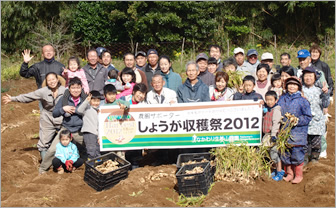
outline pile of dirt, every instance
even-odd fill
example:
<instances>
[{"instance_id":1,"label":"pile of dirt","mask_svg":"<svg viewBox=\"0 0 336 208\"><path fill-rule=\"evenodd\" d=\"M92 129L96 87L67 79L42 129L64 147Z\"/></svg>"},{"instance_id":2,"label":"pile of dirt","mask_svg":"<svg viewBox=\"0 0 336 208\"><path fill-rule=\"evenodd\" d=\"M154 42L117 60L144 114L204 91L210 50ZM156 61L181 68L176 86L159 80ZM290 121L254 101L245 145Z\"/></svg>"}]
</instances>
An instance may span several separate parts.
<instances>
[{"instance_id":1,"label":"pile of dirt","mask_svg":"<svg viewBox=\"0 0 336 208\"><path fill-rule=\"evenodd\" d=\"M28 103L30 104L11 103L7 105L1 105L1 130L2 134L1 145L1 205L7 207L24 207L28 206L39 207L43 206L64 207L122 207L126 206L139 207L174 207L178 206L172 201L177 201L178 197L175 174L176 166L172 165L150 166L141 167L129 172L129 176L114 187L105 191L97 192L84 182L84 166L78 169L72 174L67 173L60 175L51 171L43 175L38 175L38 170L40 159L36 144L38 140L39 122L39 117L36 113L38 109L38 102ZM328 125L328 135L327 140L328 146L326 159L322 159L316 164L309 164L304 170L304 179L300 184L294 185L284 181L276 182L266 177L259 179L253 184L248 185L231 182L216 182L201 206L250 207L256 206L261 207L294 207L335 207L335 132L334 128L335 106L330 106L329 111L332 117ZM36 85L33 79L22 79L2 83L2 86L10 86L9 95L16 95L36 90Z\"/></svg>"}]
</instances>

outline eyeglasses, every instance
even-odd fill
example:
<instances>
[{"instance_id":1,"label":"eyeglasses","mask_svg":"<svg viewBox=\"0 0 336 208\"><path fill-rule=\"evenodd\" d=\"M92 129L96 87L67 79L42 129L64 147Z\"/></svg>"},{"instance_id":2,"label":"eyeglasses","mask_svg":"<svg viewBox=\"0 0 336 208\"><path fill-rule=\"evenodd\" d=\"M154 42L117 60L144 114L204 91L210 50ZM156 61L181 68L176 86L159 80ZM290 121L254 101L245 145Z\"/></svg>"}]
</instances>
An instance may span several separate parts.
<instances>
[{"instance_id":1,"label":"eyeglasses","mask_svg":"<svg viewBox=\"0 0 336 208\"><path fill-rule=\"evenodd\" d=\"M257 59L257 56L253 55L251 56L247 57L250 59Z\"/></svg>"}]
</instances>

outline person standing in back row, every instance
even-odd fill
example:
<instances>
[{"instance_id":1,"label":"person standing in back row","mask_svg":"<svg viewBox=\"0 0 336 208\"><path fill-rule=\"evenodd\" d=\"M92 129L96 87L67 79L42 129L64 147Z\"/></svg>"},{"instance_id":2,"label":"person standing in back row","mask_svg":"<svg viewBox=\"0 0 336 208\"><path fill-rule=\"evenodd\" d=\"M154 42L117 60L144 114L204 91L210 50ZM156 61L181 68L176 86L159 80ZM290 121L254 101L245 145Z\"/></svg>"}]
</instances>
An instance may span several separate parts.
<instances>
[{"instance_id":1,"label":"person standing in back row","mask_svg":"<svg viewBox=\"0 0 336 208\"><path fill-rule=\"evenodd\" d=\"M158 52L154 49L149 49L147 53L148 64L144 70L146 75L147 81L148 92L153 89L151 85L151 81L154 74L160 74L161 72L158 61L159 59Z\"/></svg>"},{"instance_id":2,"label":"person standing in back row","mask_svg":"<svg viewBox=\"0 0 336 208\"><path fill-rule=\"evenodd\" d=\"M42 56L44 59L43 61L36 63L29 67L28 68L28 63L31 61L34 56L30 56L30 52L32 52L28 49L25 49L23 53L22 53L24 60L24 61L21 66L20 71L20 76L24 77L25 78L29 78L33 76L35 78L38 90L40 87L41 89L42 84L45 79L46 74L49 72L53 72L57 74L57 75L61 75L65 66L61 63L55 60L54 55L55 55L55 51L52 45L48 44L42 47Z\"/></svg>"}]
</instances>

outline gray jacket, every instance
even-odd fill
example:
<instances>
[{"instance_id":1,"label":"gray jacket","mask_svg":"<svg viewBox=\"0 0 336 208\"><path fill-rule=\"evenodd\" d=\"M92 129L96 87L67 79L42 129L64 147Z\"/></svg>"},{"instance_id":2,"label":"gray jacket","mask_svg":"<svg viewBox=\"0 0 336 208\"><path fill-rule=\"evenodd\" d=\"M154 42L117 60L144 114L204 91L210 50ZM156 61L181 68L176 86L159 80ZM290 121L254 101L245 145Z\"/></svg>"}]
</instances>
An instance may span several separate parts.
<instances>
[{"instance_id":1,"label":"gray jacket","mask_svg":"<svg viewBox=\"0 0 336 208\"><path fill-rule=\"evenodd\" d=\"M108 79L108 70L101 65L102 64L97 63L95 76L90 73L90 68L92 69L90 65L87 64L87 65L83 67L89 86L90 91L94 90L99 91L103 96L103 89L105 85L105 83Z\"/></svg>"},{"instance_id":2,"label":"gray jacket","mask_svg":"<svg viewBox=\"0 0 336 208\"><path fill-rule=\"evenodd\" d=\"M206 69L206 71L202 72L200 72L198 76L202 81L202 82L208 86L215 85L215 76Z\"/></svg>"},{"instance_id":3,"label":"gray jacket","mask_svg":"<svg viewBox=\"0 0 336 208\"><path fill-rule=\"evenodd\" d=\"M11 101L26 103L32 102L36 100L40 100L43 108L40 114L41 119L43 119L47 121L51 121L55 126L61 125L63 118L63 117L54 118L52 115L52 111L54 110L56 104L63 96L65 89L62 85L58 89L58 94L56 98L52 97L52 92L48 87L44 87L36 90L32 92L26 94L22 94L14 97L11 97Z\"/></svg>"},{"instance_id":4,"label":"gray jacket","mask_svg":"<svg viewBox=\"0 0 336 208\"><path fill-rule=\"evenodd\" d=\"M87 100L85 100L78 108L77 110L79 115L82 115L83 117L83 125L81 129L81 132L87 132L96 135L98 135L98 111L91 106Z\"/></svg>"}]
</instances>

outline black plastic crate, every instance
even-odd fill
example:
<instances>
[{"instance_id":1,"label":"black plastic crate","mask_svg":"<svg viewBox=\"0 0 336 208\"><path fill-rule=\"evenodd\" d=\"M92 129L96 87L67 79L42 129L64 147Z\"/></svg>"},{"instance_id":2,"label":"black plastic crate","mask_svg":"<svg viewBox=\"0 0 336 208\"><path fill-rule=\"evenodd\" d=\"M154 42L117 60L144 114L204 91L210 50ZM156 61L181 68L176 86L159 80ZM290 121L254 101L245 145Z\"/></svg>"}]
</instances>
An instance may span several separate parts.
<instances>
[{"instance_id":1,"label":"black plastic crate","mask_svg":"<svg viewBox=\"0 0 336 208\"><path fill-rule=\"evenodd\" d=\"M189 161L193 161L200 162L204 159L207 159L209 162L212 158L211 159L211 154L209 152L205 152L203 153L191 153L179 154L177 160L177 162L176 167L177 165L177 171L182 167L182 163L188 162Z\"/></svg>"},{"instance_id":2,"label":"black plastic crate","mask_svg":"<svg viewBox=\"0 0 336 208\"><path fill-rule=\"evenodd\" d=\"M179 194L183 194L186 196L195 196L203 194L206 195L210 186L213 181L213 172L209 162L205 163L200 163L185 165L176 173L176 176L178 183ZM195 168L196 167L202 167L204 171L201 173L189 174L185 174L186 170L191 170Z\"/></svg>"},{"instance_id":3,"label":"black plastic crate","mask_svg":"<svg viewBox=\"0 0 336 208\"><path fill-rule=\"evenodd\" d=\"M117 155L116 154L111 152L102 156L94 158L94 159L85 162L85 168L84 181L86 182L92 187L96 190L99 191L110 188L116 184L121 180L127 178L128 174L128 170L130 170L131 164L127 161L121 158ZM106 173L105 174L97 170L95 167L102 164L109 159L113 161L117 161L119 164L119 168L110 172Z\"/></svg>"}]
</instances>

